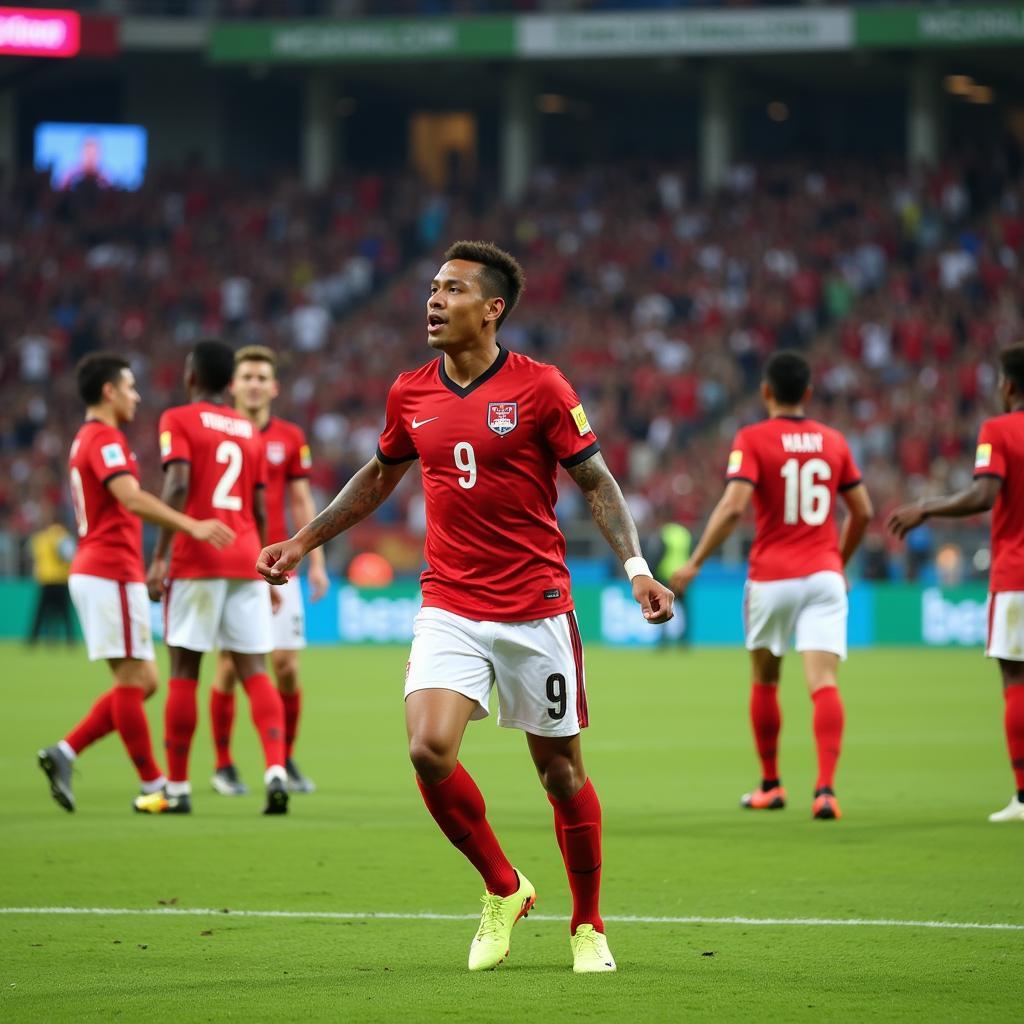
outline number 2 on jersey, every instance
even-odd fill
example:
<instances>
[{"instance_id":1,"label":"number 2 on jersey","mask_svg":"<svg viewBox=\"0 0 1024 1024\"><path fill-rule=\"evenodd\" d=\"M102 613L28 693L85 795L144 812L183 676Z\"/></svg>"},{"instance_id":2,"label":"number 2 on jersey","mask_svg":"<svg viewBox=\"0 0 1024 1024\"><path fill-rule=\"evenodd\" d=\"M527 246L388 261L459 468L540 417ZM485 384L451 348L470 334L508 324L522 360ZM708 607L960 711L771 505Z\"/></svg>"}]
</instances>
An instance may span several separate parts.
<instances>
[{"instance_id":1,"label":"number 2 on jersey","mask_svg":"<svg viewBox=\"0 0 1024 1024\"><path fill-rule=\"evenodd\" d=\"M227 465L213 492L212 504L214 508L230 511L241 511L243 502L241 496L230 494L241 473L243 456L240 446L235 441L225 440L218 445L215 454L216 463Z\"/></svg>"},{"instance_id":2,"label":"number 2 on jersey","mask_svg":"<svg viewBox=\"0 0 1024 1024\"><path fill-rule=\"evenodd\" d=\"M793 525L801 522L811 526L821 526L830 514L831 493L828 487L818 480L831 480L832 472L830 465L823 459L813 458L801 465L798 459L792 457L783 464L780 472L785 481L784 524Z\"/></svg>"},{"instance_id":3,"label":"number 2 on jersey","mask_svg":"<svg viewBox=\"0 0 1024 1024\"><path fill-rule=\"evenodd\" d=\"M468 490L474 487L477 480L477 465L473 446L468 442L458 442L454 448L454 459L456 467L463 473L468 474L464 477L460 476L459 483L461 487Z\"/></svg>"}]
</instances>

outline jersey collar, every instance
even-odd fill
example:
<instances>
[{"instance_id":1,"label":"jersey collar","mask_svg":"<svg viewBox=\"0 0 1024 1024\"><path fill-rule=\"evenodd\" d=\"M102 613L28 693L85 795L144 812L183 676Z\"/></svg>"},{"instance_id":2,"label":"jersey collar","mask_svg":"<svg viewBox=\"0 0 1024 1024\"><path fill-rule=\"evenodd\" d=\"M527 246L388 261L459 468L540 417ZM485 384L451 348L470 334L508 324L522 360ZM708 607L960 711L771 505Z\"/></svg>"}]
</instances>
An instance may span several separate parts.
<instances>
[{"instance_id":1,"label":"jersey collar","mask_svg":"<svg viewBox=\"0 0 1024 1024\"><path fill-rule=\"evenodd\" d=\"M498 355L489 368L464 388L451 380L445 369L444 362L444 355L440 356L438 362L440 379L443 385L458 397L464 398L481 386L498 373L508 358L508 351L499 345Z\"/></svg>"}]
</instances>

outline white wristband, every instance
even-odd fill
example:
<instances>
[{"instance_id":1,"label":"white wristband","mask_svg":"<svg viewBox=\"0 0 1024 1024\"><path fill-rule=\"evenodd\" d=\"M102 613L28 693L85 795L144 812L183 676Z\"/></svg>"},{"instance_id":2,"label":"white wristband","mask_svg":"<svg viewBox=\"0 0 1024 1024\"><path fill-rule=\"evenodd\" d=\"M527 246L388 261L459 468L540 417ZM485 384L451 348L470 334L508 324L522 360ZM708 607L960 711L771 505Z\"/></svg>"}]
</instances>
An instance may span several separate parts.
<instances>
[{"instance_id":1,"label":"white wristband","mask_svg":"<svg viewBox=\"0 0 1024 1024\"><path fill-rule=\"evenodd\" d=\"M642 556L635 556L627 559L624 563L624 569L631 582L635 577L641 575L653 578L653 575L647 562Z\"/></svg>"}]
</instances>

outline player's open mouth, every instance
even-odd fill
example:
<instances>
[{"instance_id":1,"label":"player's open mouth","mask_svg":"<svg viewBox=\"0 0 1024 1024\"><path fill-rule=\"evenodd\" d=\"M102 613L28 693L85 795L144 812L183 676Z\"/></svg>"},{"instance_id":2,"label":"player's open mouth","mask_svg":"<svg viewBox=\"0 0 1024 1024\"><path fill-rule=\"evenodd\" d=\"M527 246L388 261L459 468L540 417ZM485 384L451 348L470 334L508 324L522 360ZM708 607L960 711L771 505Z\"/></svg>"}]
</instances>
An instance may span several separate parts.
<instances>
[{"instance_id":1,"label":"player's open mouth","mask_svg":"<svg viewBox=\"0 0 1024 1024\"><path fill-rule=\"evenodd\" d=\"M428 333L436 333L448 322L438 315L433 314L428 316L427 326L428 328Z\"/></svg>"}]
</instances>

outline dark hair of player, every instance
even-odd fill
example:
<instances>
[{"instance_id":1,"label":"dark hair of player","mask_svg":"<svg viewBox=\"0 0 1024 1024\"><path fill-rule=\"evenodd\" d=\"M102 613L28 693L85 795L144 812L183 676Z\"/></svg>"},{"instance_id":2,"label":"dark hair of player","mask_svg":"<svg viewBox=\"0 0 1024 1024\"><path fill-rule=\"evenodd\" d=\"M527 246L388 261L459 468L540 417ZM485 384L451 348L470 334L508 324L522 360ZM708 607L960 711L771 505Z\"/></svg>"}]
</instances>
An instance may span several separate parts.
<instances>
[{"instance_id":1,"label":"dark hair of player","mask_svg":"<svg viewBox=\"0 0 1024 1024\"><path fill-rule=\"evenodd\" d=\"M278 360L276 353L267 346L257 345L247 345L236 351L234 357L235 367L244 362L256 362L268 364L276 375Z\"/></svg>"},{"instance_id":2,"label":"dark hair of player","mask_svg":"<svg viewBox=\"0 0 1024 1024\"><path fill-rule=\"evenodd\" d=\"M795 405L800 403L810 384L811 374L810 366L805 357L794 351L783 350L771 355L765 367L764 376L776 400L782 405Z\"/></svg>"},{"instance_id":3,"label":"dark hair of player","mask_svg":"<svg viewBox=\"0 0 1024 1024\"><path fill-rule=\"evenodd\" d=\"M1001 369L1004 376L1013 383L1018 394L1024 397L1024 343L1017 343L1002 350L999 354Z\"/></svg>"},{"instance_id":4,"label":"dark hair of player","mask_svg":"<svg viewBox=\"0 0 1024 1024\"><path fill-rule=\"evenodd\" d=\"M87 355L78 362L75 371L76 381L79 395L87 407L99 404L103 399L103 387L107 382L117 386L124 370L130 369L130 364L126 359L115 353L107 351L97 351Z\"/></svg>"},{"instance_id":5,"label":"dark hair of player","mask_svg":"<svg viewBox=\"0 0 1024 1024\"><path fill-rule=\"evenodd\" d=\"M483 268L479 275L480 286L485 298L500 297L505 300L505 308L496 323L496 331L516 305L525 288L525 272L517 260L509 253L490 242L464 240L453 243L444 254L445 261L460 260L481 264Z\"/></svg>"},{"instance_id":6,"label":"dark hair of player","mask_svg":"<svg viewBox=\"0 0 1024 1024\"><path fill-rule=\"evenodd\" d=\"M201 389L215 394L221 392L227 388L234 374L235 359L233 350L223 342L215 340L204 340L197 343L191 353L192 361L191 366L198 385Z\"/></svg>"}]
</instances>

